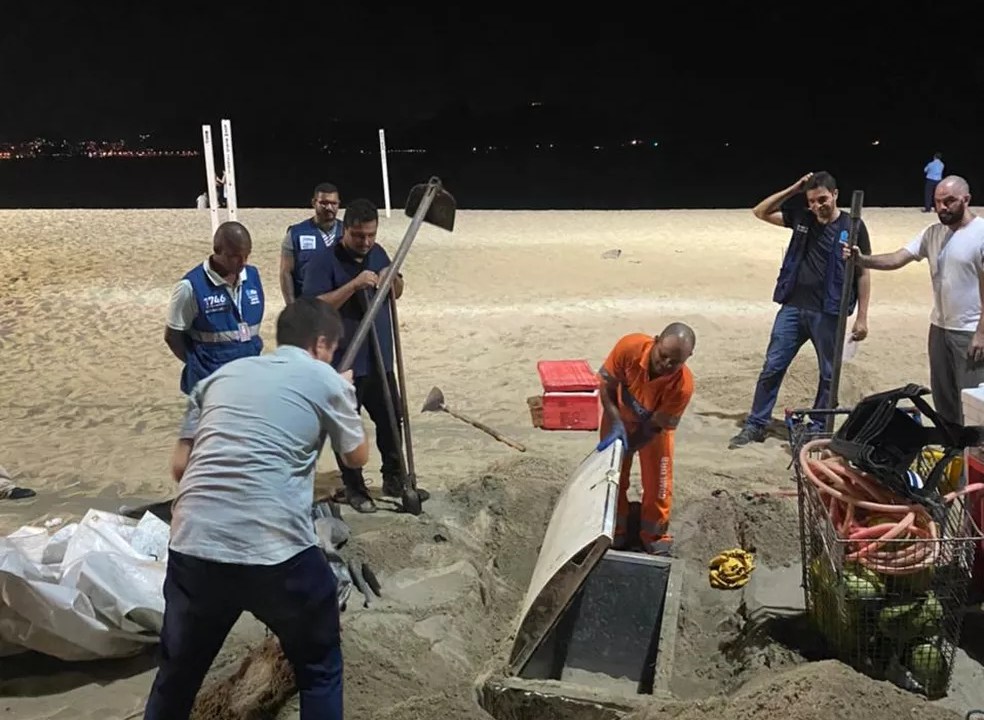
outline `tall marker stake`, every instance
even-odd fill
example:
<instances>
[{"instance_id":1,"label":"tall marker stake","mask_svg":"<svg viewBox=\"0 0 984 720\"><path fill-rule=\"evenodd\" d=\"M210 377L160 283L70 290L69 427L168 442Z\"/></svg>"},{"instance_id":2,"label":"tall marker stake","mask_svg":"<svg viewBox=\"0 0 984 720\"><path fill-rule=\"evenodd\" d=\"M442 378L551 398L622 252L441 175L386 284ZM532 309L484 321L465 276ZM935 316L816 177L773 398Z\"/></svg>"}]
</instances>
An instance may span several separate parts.
<instances>
[{"instance_id":1,"label":"tall marker stake","mask_svg":"<svg viewBox=\"0 0 984 720\"><path fill-rule=\"evenodd\" d=\"M217 194L215 180L215 170L211 129L211 125L203 124L202 131L206 172L207 192L209 200L209 205L212 233L213 237L219 225Z\"/></svg>"},{"instance_id":2,"label":"tall marker stake","mask_svg":"<svg viewBox=\"0 0 984 720\"><path fill-rule=\"evenodd\" d=\"M390 203L390 191L388 174L387 159L384 129L379 129L379 134L380 152L384 194L386 218L390 218L391 214Z\"/></svg>"},{"instance_id":3,"label":"tall marker stake","mask_svg":"<svg viewBox=\"0 0 984 720\"><path fill-rule=\"evenodd\" d=\"M864 192L860 190L853 191L850 215L850 230L846 242L852 251L845 263L836 334L829 402L827 406L831 409L837 409L839 402L838 396L846 330L850 297L854 284L855 261L853 250L857 243L857 238L860 226ZM829 414L826 419L826 432L831 432L833 428L834 415ZM842 236L841 243L845 240Z\"/></svg>"},{"instance_id":4,"label":"tall marker stake","mask_svg":"<svg viewBox=\"0 0 984 720\"><path fill-rule=\"evenodd\" d=\"M225 190L228 212L228 220L237 221L237 200L231 124L230 120L224 118L221 122L224 157L224 168Z\"/></svg>"}]
</instances>

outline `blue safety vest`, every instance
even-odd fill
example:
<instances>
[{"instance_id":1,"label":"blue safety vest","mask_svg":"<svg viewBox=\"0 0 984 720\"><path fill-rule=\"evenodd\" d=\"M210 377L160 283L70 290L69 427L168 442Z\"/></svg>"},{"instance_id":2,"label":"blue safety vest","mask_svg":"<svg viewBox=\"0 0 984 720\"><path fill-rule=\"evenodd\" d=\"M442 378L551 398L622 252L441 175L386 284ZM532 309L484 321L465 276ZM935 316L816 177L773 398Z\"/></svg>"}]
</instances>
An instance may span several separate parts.
<instances>
[{"instance_id":1,"label":"blue safety vest","mask_svg":"<svg viewBox=\"0 0 984 720\"><path fill-rule=\"evenodd\" d=\"M803 213L796 218L792 236L780 269L773 296L774 302L782 304L788 301L794 290L800 265L806 256L808 234L817 221L813 213ZM845 261L842 256L842 244L848 240L850 221L848 213L842 212L830 226L836 237L828 255L824 283L823 313L828 314L839 315L842 289L845 271ZM852 279L847 315L853 314L857 298L857 281Z\"/></svg>"},{"instance_id":2,"label":"blue safety vest","mask_svg":"<svg viewBox=\"0 0 984 720\"><path fill-rule=\"evenodd\" d=\"M302 288L304 268L312 256L326 251L342 238L344 227L341 220L336 220L332 229L325 237L322 231L315 223L313 219L309 219L289 227L294 261L293 277L294 297L300 297Z\"/></svg>"},{"instance_id":3,"label":"blue safety vest","mask_svg":"<svg viewBox=\"0 0 984 720\"><path fill-rule=\"evenodd\" d=\"M186 352L186 362L181 378L181 390L186 394L200 381L225 364L239 358L257 356L261 353L263 346L259 333L264 313L265 298L257 267L246 265L246 279L242 282L238 306L228 286L214 283L201 264L183 276L191 283L197 307L197 313L191 327L187 332L190 340ZM240 323L248 327L248 340L241 334Z\"/></svg>"}]
</instances>

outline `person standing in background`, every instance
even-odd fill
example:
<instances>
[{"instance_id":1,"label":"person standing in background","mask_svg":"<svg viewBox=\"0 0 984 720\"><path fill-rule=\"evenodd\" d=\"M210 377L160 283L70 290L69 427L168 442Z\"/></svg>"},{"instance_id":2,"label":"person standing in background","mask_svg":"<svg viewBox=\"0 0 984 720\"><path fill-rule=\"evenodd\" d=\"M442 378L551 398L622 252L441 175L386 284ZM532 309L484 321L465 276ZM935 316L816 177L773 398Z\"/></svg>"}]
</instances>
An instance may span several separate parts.
<instances>
[{"instance_id":1,"label":"person standing in background","mask_svg":"<svg viewBox=\"0 0 984 720\"><path fill-rule=\"evenodd\" d=\"M288 227L281 248L280 273L280 285L285 305L292 302L301 295L305 265L317 255L328 253L330 248L341 239L344 233L343 222L337 218L340 201L339 191L333 183L323 182L314 187L311 204L315 214L308 219Z\"/></svg>"},{"instance_id":2,"label":"person standing in background","mask_svg":"<svg viewBox=\"0 0 984 720\"><path fill-rule=\"evenodd\" d=\"M173 288L168 310L164 339L170 350L183 364L180 386L183 393L188 394L197 382L232 360L260 355L264 346L259 334L264 313L265 297L258 269L247 263L252 247L251 237L246 227L234 220L220 224L213 239L213 253L202 263L190 270Z\"/></svg>"},{"instance_id":3,"label":"person standing in background","mask_svg":"<svg viewBox=\"0 0 984 720\"><path fill-rule=\"evenodd\" d=\"M944 165L941 152L936 152L931 160L924 168L925 181L924 192L924 203L923 212L927 213L933 211L935 191L937 186L943 177Z\"/></svg>"}]
</instances>

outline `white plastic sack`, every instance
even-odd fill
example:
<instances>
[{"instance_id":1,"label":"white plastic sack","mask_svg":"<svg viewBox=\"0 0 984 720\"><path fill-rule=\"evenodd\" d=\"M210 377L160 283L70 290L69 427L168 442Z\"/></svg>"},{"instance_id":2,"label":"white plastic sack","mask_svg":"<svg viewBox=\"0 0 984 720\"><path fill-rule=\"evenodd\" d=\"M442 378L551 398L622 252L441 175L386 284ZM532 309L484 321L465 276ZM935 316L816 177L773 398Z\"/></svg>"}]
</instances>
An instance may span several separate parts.
<instances>
[{"instance_id":1,"label":"white plastic sack","mask_svg":"<svg viewBox=\"0 0 984 720\"><path fill-rule=\"evenodd\" d=\"M42 528L23 528L0 540L0 655L32 649L67 661L129 656L137 653L149 643L157 643L164 612L163 588L169 532L167 524L149 512L138 522L115 514L92 510L76 525L65 526L52 535Z\"/></svg>"}]
</instances>

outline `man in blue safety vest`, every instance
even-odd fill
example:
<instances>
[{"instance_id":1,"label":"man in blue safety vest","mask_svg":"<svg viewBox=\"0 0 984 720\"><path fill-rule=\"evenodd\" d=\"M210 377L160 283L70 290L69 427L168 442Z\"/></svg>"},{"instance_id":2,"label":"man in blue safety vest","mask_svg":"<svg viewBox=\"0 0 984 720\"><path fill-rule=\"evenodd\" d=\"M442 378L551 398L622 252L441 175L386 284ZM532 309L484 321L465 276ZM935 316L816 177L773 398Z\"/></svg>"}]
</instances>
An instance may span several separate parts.
<instances>
[{"instance_id":1,"label":"man in blue safety vest","mask_svg":"<svg viewBox=\"0 0 984 720\"><path fill-rule=\"evenodd\" d=\"M336 186L326 182L315 186L311 203L315 213L313 217L288 227L281 249L280 274L280 287L285 304L289 304L301 295L305 267L313 257L326 253L335 243L340 241L344 231L342 221L337 218L340 202L339 192Z\"/></svg>"},{"instance_id":2,"label":"man in blue safety vest","mask_svg":"<svg viewBox=\"0 0 984 720\"><path fill-rule=\"evenodd\" d=\"M773 301L781 305L774 321L764 363L757 382L751 409L740 432L730 440L729 447L736 448L764 441L781 385L787 370L802 346L808 341L814 346L819 363L819 380L813 408L826 408L829 402L843 284L849 283L849 304L845 310L849 316L858 310L851 334L854 341L863 341L867 335L867 315L870 296L870 274L864 267L855 267L854 276L848 278L841 245L849 238L850 218L837 207L838 189L833 175L823 171L804 175L800 180L764 199L752 209L758 220L793 230L773 292ZM861 220L856 241L862 253L870 253L870 241L866 226ZM790 207L786 202L799 193L806 194L806 207ZM811 417L812 423L821 423L817 417Z\"/></svg>"},{"instance_id":3,"label":"man in blue safety vest","mask_svg":"<svg viewBox=\"0 0 984 720\"><path fill-rule=\"evenodd\" d=\"M205 261L188 272L174 287L170 301L164 340L174 355L184 363L180 385L182 392L188 394L195 384L225 364L239 358L260 355L263 345L259 333L264 313L265 298L257 267L247 264L252 245L251 236L242 224L232 221L220 224L214 236L213 253Z\"/></svg>"}]
</instances>

